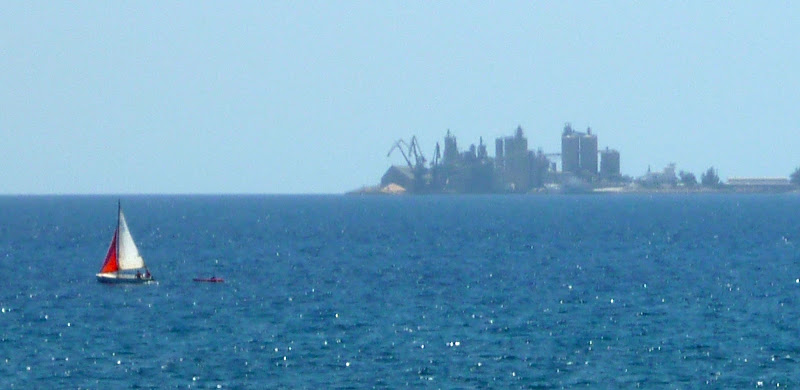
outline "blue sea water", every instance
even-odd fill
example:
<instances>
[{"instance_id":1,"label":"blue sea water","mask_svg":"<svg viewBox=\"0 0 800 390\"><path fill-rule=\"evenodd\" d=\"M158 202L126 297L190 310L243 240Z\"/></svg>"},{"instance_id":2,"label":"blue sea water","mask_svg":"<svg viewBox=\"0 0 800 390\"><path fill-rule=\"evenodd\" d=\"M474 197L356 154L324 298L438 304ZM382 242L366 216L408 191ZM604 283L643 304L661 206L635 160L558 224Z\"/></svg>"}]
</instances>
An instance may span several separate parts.
<instances>
[{"instance_id":1,"label":"blue sea water","mask_svg":"<svg viewBox=\"0 0 800 390\"><path fill-rule=\"evenodd\" d=\"M790 388L800 386L800 195L702 195L357 197L339 196L133 196L121 198L129 226L158 284L141 286L108 286L95 280L116 223L116 196L0 197L0 388L445 388ZM215 275L227 280L221 284L195 283L192 277Z\"/></svg>"}]
</instances>

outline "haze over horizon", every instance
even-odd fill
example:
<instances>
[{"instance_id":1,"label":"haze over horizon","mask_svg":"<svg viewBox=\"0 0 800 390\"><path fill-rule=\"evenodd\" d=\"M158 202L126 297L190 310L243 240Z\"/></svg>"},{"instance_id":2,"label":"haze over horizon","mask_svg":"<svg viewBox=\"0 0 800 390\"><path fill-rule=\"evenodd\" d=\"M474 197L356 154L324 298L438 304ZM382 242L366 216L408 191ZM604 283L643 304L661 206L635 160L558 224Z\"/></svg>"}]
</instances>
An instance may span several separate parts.
<instances>
[{"instance_id":1,"label":"haze over horizon","mask_svg":"<svg viewBox=\"0 0 800 390\"><path fill-rule=\"evenodd\" d=\"M416 135L428 158L449 128L462 150L482 138L494 155L494 138L510 135L521 125L532 149L560 152L560 135L565 121L582 131L591 126L600 146L620 150L622 174L637 176L675 162L677 169L700 174L713 165L721 178L753 176L786 177L800 164L800 111L800 42L800 5L792 2L670 3L507 2L493 3L429 2L166 2L152 3L122 2L12 2L4 4L0 72L0 136L0 194L75 194L340 193L377 182L389 165L404 163L399 155L385 156L395 140Z\"/></svg>"}]
</instances>

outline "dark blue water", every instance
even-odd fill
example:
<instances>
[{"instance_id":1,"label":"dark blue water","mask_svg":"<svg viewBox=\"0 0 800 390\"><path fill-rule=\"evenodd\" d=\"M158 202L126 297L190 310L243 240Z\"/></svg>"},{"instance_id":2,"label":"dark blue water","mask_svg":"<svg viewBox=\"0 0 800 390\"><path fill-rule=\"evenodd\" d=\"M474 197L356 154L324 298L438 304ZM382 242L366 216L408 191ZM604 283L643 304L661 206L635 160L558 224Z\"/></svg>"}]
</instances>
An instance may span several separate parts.
<instances>
[{"instance_id":1,"label":"dark blue water","mask_svg":"<svg viewBox=\"0 0 800 390\"><path fill-rule=\"evenodd\" d=\"M800 195L627 196L498 196L432 197L146 196L122 198L129 226L158 285L124 287L101 285L95 279L116 223L116 197L0 197L0 388L633 388L709 388L798 387L800 378ZM225 278L225 284L194 283L192 277L215 275Z\"/></svg>"}]
</instances>

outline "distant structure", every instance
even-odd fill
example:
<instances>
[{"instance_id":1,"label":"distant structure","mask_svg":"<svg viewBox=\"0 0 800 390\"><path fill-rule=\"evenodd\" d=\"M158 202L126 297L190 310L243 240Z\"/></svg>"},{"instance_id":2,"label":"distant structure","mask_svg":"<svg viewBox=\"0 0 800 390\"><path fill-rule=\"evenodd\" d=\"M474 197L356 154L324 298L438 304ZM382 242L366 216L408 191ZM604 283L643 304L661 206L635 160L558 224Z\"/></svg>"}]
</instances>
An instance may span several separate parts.
<instances>
[{"instance_id":1,"label":"distant structure","mask_svg":"<svg viewBox=\"0 0 800 390\"><path fill-rule=\"evenodd\" d=\"M597 136L591 132L591 128L587 128L586 133L576 132L572 127L570 123L566 123L562 135L562 151L561 155L562 159L562 171L568 173L590 177L597 175L598 171L598 143Z\"/></svg>"},{"instance_id":2,"label":"distant structure","mask_svg":"<svg viewBox=\"0 0 800 390\"><path fill-rule=\"evenodd\" d=\"M612 179L621 177L620 170L620 155L618 151L606 147L606 149L600 152L600 177L606 179Z\"/></svg>"},{"instance_id":3,"label":"distant structure","mask_svg":"<svg viewBox=\"0 0 800 390\"><path fill-rule=\"evenodd\" d=\"M459 153L457 147L457 142L456 137L452 135L448 128L444 141L444 148L443 161L442 161L444 165L454 165L458 163Z\"/></svg>"},{"instance_id":4,"label":"distant structure","mask_svg":"<svg viewBox=\"0 0 800 390\"><path fill-rule=\"evenodd\" d=\"M587 128L587 132L580 137L580 170L581 172L590 176L595 176L598 172L598 143L597 136L591 133L591 128Z\"/></svg>"},{"instance_id":5,"label":"distant structure","mask_svg":"<svg viewBox=\"0 0 800 390\"><path fill-rule=\"evenodd\" d=\"M790 191L794 188L788 178L772 177L737 177L735 178L728 178L727 185L729 189L735 192L785 192Z\"/></svg>"},{"instance_id":6,"label":"distant structure","mask_svg":"<svg viewBox=\"0 0 800 390\"><path fill-rule=\"evenodd\" d=\"M513 136L496 139L496 145L500 145L501 152L500 157L496 157L495 166L499 174L500 182L500 186L506 187L513 192L517 190L528 189L530 186L530 173L528 169L529 163L528 158L527 139L524 135L522 128L518 126Z\"/></svg>"},{"instance_id":7,"label":"distant structure","mask_svg":"<svg viewBox=\"0 0 800 390\"><path fill-rule=\"evenodd\" d=\"M528 150L528 142L520 125L512 136L496 139L496 156L495 161L496 181L494 187L497 192L526 192L543 186L546 172L550 166L550 161L541 150L535 152Z\"/></svg>"},{"instance_id":8,"label":"distant structure","mask_svg":"<svg viewBox=\"0 0 800 390\"><path fill-rule=\"evenodd\" d=\"M456 137L448 130L444 140L444 152L440 161L438 142L435 150L433 160L429 169L417 170L417 182L421 184L414 189L413 193L488 193L493 191L493 165L482 139L477 147L473 143L467 151L459 152ZM400 180L405 178L399 175Z\"/></svg>"},{"instance_id":9,"label":"distant structure","mask_svg":"<svg viewBox=\"0 0 800 390\"><path fill-rule=\"evenodd\" d=\"M566 123L562 135L561 153L562 163L562 171L577 174L580 170L580 135L573 130L570 123Z\"/></svg>"},{"instance_id":10,"label":"distant structure","mask_svg":"<svg viewBox=\"0 0 800 390\"><path fill-rule=\"evenodd\" d=\"M607 147L599 151L598 137L589 126L585 132L577 132L568 121L563 127L560 153L544 153L541 149L529 151L529 141L520 125L510 135L495 139L495 157L490 157L482 136L477 145L471 144L466 151L459 151L457 139L448 129L444 139L443 151L437 141L430 164L425 157L415 135L407 142L401 139L394 143L387 156L395 152L401 153L406 165L392 165L383 175L379 186L368 186L352 193L415 194L438 193L520 193L543 192L549 193L626 192L695 192L718 191L757 193L799 191L797 185L785 177L759 177L729 178L727 183L719 183L714 170L715 184L698 186L693 174L680 171L680 181L673 162L657 173L648 166L645 174L634 179L621 174L620 151ZM557 163L559 158L562 164L559 172ZM549 159L555 157L555 162Z\"/></svg>"},{"instance_id":11,"label":"distant structure","mask_svg":"<svg viewBox=\"0 0 800 390\"><path fill-rule=\"evenodd\" d=\"M413 190L414 184L414 178L412 169L404 166L391 166L384 174L381 178L380 186L383 188L393 184L400 186L405 190Z\"/></svg>"},{"instance_id":12,"label":"distant structure","mask_svg":"<svg viewBox=\"0 0 800 390\"><path fill-rule=\"evenodd\" d=\"M398 166L391 166L383 176L381 182L382 187L392 183L399 185L405 190L412 192L425 192L429 190L430 182L430 175L426 166L426 159L422 153L415 136L412 136L411 141L408 143L401 139L395 142L387 154L388 158L396 149L401 153L408 167ZM437 154L436 158L438 158L438 147ZM412 157L414 161L412 164Z\"/></svg>"},{"instance_id":13,"label":"distant structure","mask_svg":"<svg viewBox=\"0 0 800 390\"><path fill-rule=\"evenodd\" d=\"M660 172L652 172L649 166L646 174L636 179L636 181L640 186L648 188L654 188L673 187L677 186L678 179L675 172L675 164L671 163Z\"/></svg>"},{"instance_id":14,"label":"distant structure","mask_svg":"<svg viewBox=\"0 0 800 390\"><path fill-rule=\"evenodd\" d=\"M495 158L490 157L481 137L477 146L473 144L464 152L459 151L456 137L448 130L444 138L444 148L441 154L438 142L429 167L414 136L409 143L399 139L390 150L388 156L394 151L400 151L407 165L396 165L389 168L381 179L381 189L393 184L392 193L403 189L409 193L524 193L546 189L549 184L554 188L590 190L599 180L614 181L620 178L619 152L608 149L599 154L597 137L589 127L585 133L575 132L570 124L566 122L562 135L561 153L546 154L540 149L536 151L529 150L529 143L521 126L517 127L512 135L495 139ZM557 172L557 165L547 156L561 156L562 172ZM600 173L598 177L598 154L602 157L600 163Z\"/></svg>"}]
</instances>

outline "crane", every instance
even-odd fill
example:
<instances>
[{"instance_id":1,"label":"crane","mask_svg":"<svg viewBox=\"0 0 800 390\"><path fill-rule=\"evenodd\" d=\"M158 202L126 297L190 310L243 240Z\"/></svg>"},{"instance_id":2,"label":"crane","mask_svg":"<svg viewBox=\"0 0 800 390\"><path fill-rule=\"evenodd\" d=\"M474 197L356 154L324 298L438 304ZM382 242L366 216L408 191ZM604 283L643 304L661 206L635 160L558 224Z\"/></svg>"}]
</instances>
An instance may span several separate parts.
<instances>
[{"instance_id":1,"label":"crane","mask_svg":"<svg viewBox=\"0 0 800 390\"><path fill-rule=\"evenodd\" d=\"M416 136L412 136L410 143L405 142L402 138L394 143L392 147L387 154L387 157L391 156L395 149L399 150L410 169L424 169L427 161L423 154L416 138ZM415 161L412 164L411 158Z\"/></svg>"},{"instance_id":2,"label":"crane","mask_svg":"<svg viewBox=\"0 0 800 390\"><path fill-rule=\"evenodd\" d=\"M427 161L422 152L417 140L416 136L412 136L410 142L406 142L402 138L395 142L387 154L388 158L396 149L400 151L413 176L414 182L414 191L420 192L426 190L428 186L426 175L428 170L426 166Z\"/></svg>"},{"instance_id":3,"label":"crane","mask_svg":"<svg viewBox=\"0 0 800 390\"><path fill-rule=\"evenodd\" d=\"M400 139L394 143L392 147L387 154L387 157L389 157L395 149L399 150L403 157L409 167L409 168L413 169L413 166L410 161L406 153L403 149L404 146L408 148L408 145L404 140Z\"/></svg>"},{"instance_id":4,"label":"crane","mask_svg":"<svg viewBox=\"0 0 800 390\"><path fill-rule=\"evenodd\" d=\"M434 167L438 165L441 157L440 148L440 146L438 142L437 141L435 148L433 157L432 166Z\"/></svg>"},{"instance_id":5,"label":"crane","mask_svg":"<svg viewBox=\"0 0 800 390\"><path fill-rule=\"evenodd\" d=\"M415 166L419 168L423 168L427 160L422 153L421 149L418 144L416 136L412 136L411 141L409 148L409 155L413 155L415 159Z\"/></svg>"}]
</instances>

